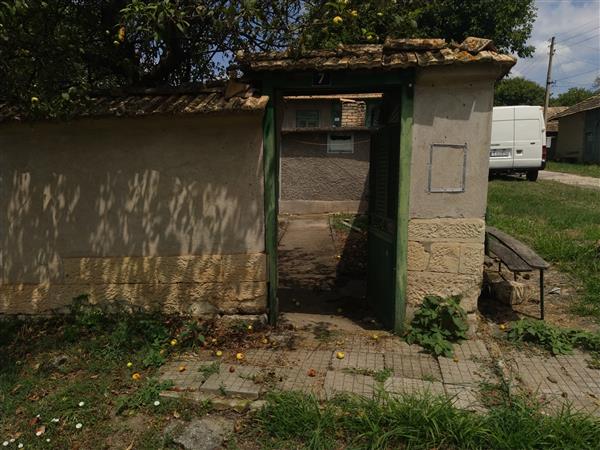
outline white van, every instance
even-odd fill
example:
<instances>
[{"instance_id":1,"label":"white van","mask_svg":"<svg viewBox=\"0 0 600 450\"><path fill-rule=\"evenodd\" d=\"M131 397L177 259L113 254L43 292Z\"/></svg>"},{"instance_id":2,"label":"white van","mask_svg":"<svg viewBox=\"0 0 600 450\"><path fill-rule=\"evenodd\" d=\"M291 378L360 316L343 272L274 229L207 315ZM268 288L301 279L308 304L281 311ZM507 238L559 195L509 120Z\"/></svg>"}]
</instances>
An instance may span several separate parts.
<instances>
[{"instance_id":1,"label":"white van","mask_svg":"<svg viewBox=\"0 0 600 450\"><path fill-rule=\"evenodd\" d=\"M542 107L536 106L504 106L493 108L493 118L491 138L490 159L489 169L491 173L524 173L529 181L537 181L538 170L544 170L546 163L546 139L545 124Z\"/></svg>"}]
</instances>

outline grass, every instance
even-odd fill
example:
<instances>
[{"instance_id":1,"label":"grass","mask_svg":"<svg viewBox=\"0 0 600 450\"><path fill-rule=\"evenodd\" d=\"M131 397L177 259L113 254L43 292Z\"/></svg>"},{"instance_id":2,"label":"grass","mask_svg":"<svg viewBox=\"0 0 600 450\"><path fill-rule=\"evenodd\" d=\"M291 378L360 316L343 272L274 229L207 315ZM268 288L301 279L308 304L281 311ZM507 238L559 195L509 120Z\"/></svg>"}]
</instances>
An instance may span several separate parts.
<instances>
[{"instance_id":1,"label":"grass","mask_svg":"<svg viewBox=\"0 0 600 450\"><path fill-rule=\"evenodd\" d=\"M600 437L600 421L565 408L548 415L542 412L538 402L519 397L502 398L485 414L478 414L454 408L448 398L428 395L391 397L380 395L373 399L354 397L338 397L326 403L321 403L312 396L299 393L274 393L269 398L266 407L257 414L255 430L259 446L263 448L284 448L333 449L337 448L376 449L408 448L413 449L528 449L533 448L556 449L588 449L597 448Z\"/></svg>"},{"instance_id":2,"label":"grass","mask_svg":"<svg viewBox=\"0 0 600 450\"><path fill-rule=\"evenodd\" d=\"M330 221L333 228L337 230L342 230L349 231L350 227L343 222L345 222L350 224L357 229L364 232L368 229L368 215L358 215L346 213L338 213L330 215Z\"/></svg>"},{"instance_id":3,"label":"grass","mask_svg":"<svg viewBox=\"0 0 600 450\"><path fill-rule=\"evenodd\" d=\"M159 399L159 393L168 386L156 380L157 366L171 354L178 352L181 346L170 346L170 339L177 337L180 342L185 342L189 327L181 319L145 314L104 313L93 307L87 309L77 305L70 316L33 321L3 320L0 324L0 443L16 439L10 448L16 448L19 442L27 449L48 448L124 448L153 449L169 444L163 438L163 430L175 412L183 418L206 413L207 404L201 407L173 399ZM141 378L137 381L132 378L133 373L139 373ZM45 426L42 436L34 434Z\"/></svg>"},{"instance_id":4,"label":"grass","mask_svg":"<svg viewBox=\"0 0 600 450\"><path fill-rule=\"evenodd\" d=\"M558 172L570 173L585 176L591 177L600 178L600 165L596 164L582 164L550 161L547 164L546 170Z\"/></svg>"},{"instance_id":5,"label":"grass","mask_svg":"<svg viewBox=\"0 0 600 450\"><path fill-rule=\"evenodd\" d=\"M516 179L498 179L490 182L488 197L488 223L497 227L516 237L534 248L540 255L563 271L574 277L582 287L578 302L573 307L573 312L583 315L591 315L600 321L600 191L575 187L547 181L532 183Z\"/></svg>"}]
</instances>

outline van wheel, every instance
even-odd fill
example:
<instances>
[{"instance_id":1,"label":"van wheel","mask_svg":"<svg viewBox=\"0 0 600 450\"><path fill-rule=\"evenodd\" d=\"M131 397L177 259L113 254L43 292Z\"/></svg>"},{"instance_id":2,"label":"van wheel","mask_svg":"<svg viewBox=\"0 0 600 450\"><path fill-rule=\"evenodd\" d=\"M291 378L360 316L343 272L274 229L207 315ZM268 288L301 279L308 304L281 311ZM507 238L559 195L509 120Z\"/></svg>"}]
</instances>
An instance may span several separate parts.
<instances>
[{"instance_id":1,"label":"van wheel","mask_svg":"<svg viewBox=\"0 0 600 450\"><path fill-rule=\"evenodd\" d=\"M537 181L538 177L539 171L538 169L531 169L533 170L528 170L526 173L526 177L528 181L534 182Z\"/></svg>"}]
</instances>

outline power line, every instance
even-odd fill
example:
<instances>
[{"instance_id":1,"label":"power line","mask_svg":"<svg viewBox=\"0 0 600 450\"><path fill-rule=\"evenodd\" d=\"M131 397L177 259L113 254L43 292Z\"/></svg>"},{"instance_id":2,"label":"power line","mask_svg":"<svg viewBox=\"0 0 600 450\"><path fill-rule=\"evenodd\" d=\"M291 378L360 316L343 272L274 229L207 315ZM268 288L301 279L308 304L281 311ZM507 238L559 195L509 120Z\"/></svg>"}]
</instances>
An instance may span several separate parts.
<instances>
[{"instance_id":1,"label":"power line","mask_svg":"<svg viewBox=\"0 0 600 450\"><path fill-rule=\"evenodd\" d=\"M569 39L572 37L582 33L587 33L587 31L579 31L581 30L589 25L593 23L597 24L599 19L595 18L588 22L586 22L580 26L579 26L577 30L572 30L562 33L555 34L562 39Z\"/></svg>"},{"instance_id":2,"label":"power line","mask_svg":"<svg viewBox=\"0 0 600 450\"><path fill-rule=\"evenodd\" d=\"M576 33L571 35L570 37L561 39L561 42L567 42L578 37L586 34L590 32L593 32L599 29L600 29L600 25L599 25L585 31L579 30Z\"/></svg>"},{"instance_id":3,"label":"power line","mask_svg":"<svg viewBox=\"0 0 600 450\"><path fill-rule=\"evenodd\" d=\"M598 34L582 40L574 43L570 43L569 46L573 46L583 42L585 42L592 39L596 38L600 40L600 34Z\"/></svg>"},{"instance_id":4,"label":"power line","mask_svg":"<svg viewBox=\"0 0 600 450\"><path fill-rule=\"evenodd\" d=\"M555 82L567 79L578 77L582 75L583 75L594 72L600 72L600 68L596 68L585 72L581 72L581 73L565 77L560 79L554 80Z\"/></svg>"}]
</instances>

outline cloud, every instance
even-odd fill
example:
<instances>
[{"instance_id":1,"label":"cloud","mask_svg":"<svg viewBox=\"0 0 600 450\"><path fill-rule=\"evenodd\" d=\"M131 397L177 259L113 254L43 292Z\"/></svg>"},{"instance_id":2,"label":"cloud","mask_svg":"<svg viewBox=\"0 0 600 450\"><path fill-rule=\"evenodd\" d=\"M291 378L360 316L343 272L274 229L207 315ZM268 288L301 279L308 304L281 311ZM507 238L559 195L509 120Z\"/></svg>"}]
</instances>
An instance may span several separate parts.
<instances>
[{"instance_id":1,"label":"cloud","mask_svg":"<svg viewBox=\"0 0 600 450\"><path fill-rule=\"evenodd\" d=\"M524 76L545 86L550 37L555 36L555 51L552 74L552 79L556 81L552 89L553 94L563 92L572 87L581 87L590 88L596 76L600 76L600 1L561 0L536 0L538 14L529 43L535 47L535 53L533 57L520 59L512 71L510 76Z\"/></svg>"}]
</instances>

